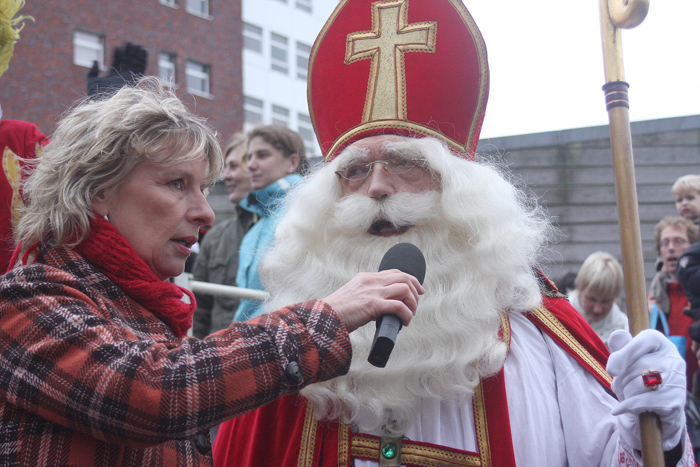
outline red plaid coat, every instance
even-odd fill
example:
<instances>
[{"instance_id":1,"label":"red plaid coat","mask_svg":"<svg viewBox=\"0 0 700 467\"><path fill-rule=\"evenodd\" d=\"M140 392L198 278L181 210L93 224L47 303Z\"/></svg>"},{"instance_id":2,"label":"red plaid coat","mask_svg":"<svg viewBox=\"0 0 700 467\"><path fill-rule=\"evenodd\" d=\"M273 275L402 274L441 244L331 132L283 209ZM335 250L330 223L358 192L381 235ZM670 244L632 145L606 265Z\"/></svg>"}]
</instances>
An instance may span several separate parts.
<instances>
[{"instance_id":1,"label":"red plaid coat","mask_svg":"<svg viewBox=\"0 0 700 467\"><path fill-rule=\"evenodd\" d=\"M348 333L333 310L321 300L295 305L245 323L237 323L203 340L192 338L177 340L168 328L73 250L61 246L44 253L35 265L18 268L0 278L0 466L212 466L211 454L207 444L209 427L313 383L340 375L349 369L351 350Z\"/></svg>"}]
</instances>

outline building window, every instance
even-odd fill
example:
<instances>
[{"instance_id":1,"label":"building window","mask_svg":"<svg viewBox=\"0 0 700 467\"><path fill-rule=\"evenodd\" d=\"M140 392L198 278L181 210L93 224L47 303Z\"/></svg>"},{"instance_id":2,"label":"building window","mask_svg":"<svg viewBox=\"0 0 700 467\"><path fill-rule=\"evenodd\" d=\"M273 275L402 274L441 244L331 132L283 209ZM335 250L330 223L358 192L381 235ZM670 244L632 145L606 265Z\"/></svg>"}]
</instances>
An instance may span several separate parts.
<instances>
[{"instance_id":1,"label":"building window","mask_svg":"<svg viewBox=\"0 0 700 467\"><path fill-rule=\"evenodd\" d=\"M104 41L102 37L98 35L77 31L73 33L73 56L74 64L86 67L92 67L93 61L97 61L100 69L104 69Z\"/></svg>"},{"instance_id":2,"label":"building window","mask_svg":"<svg viewBox=\"0 0 700 467\"><path fill-rule=\"evenodd\" d=\"M307 154L311 155L316 152L316 148L317 146L312 124L311 120L309 116L301 113L298 113L297 117L298 121L298 132L304 141L307 150Z\"/></svg>"},{"instance_id":3,"label":"building window","mask_svg":"<svg viewBox=\"0 0 700 467\"><path fill-rule=\"evenodd\" d=\"M288 72L288 61L287 57L288 53L288 39L281 35L275 33L271 33L271 69L277 71L287 74Z\"/></svg>"},{"instance_id":4,"label":"building window","mask_svg":"<svg viewBox=\"0 0 700 467\"><path fill-rule=\"evenodd\" d=\"M175 77L176 57L174 54L163 52L159 53L158 67L159 73L159 77L162 83L167 86L174 87L175 85Z\"/></svg>"},{"instance_id":5,"label":"building window","mask_svg":"<svg viewBox=\"0 0 700 467\"><path fill-rule=\"evenodd\" d=\"M244 121L246 125L250 127L262 122L263 118L263 102L262 100L247 96L244 96Z\"/></svg>"},{"instance_id":6,"label":"building window","mask_svg":"<svg viewBox=\"0 0 700 467\"><path fill-rule=\"evenodd\" d=\"M210 70L209 66L194 61L188 60L186 66L186 79L188 92L199 95L210 96Z\"/></svg>"},{"instance_id":7,"label":"building window","mask_svg":"<svg viewBox=\"0 0 700 467\"><path fill-rule=\"evenodd\" d=\"M297 8L310 13L312 12L312 0L296 0L296 6Z\"/></svg>"},{"instance_id":8,"label":"building window","mask_svg":"<svg viewBox=\"0 0 700 467\"><path fill-rule=\"evenodd\" d=\"M198 16L205 17L205 18L209 16L209 0L186 0L186 10L190 13Z\"/></svg>"},{"instance_id":9,"label":"building window","mask_svg":"<svg viewBox=\"0 0 700 467\"><path fill-rule=\"evenodd\" d=\"M304 44L300 42L296 42L297 78L304 80L306 80L308 73L309 59L311 51L311 46Z\"/></svg>"},{"instance_id":10,"label":"building window","mask_svg":"<svg viewBox=\"0 0 700 467\"><path fill-rule=\"evenodd\" d=\"M177 1L178 0L159 0L159 3L163 5L175 8L178 6Z\"/></svg>"},{"instance_id":11,"label":"building window","mask_svg":"<svg viewBox=\"0 0 700 467\"><path fill-rule=\"evenodd\" d=\"M262 43L263 39L262 35L263 29L260 27L244 22L243 25L243 43L244 49L250 50L254 52L262 54Z\"/></svg>"},{"instance_id":12,"label":"building window","mask_svg":"<svg viewBox=\"0 0 700 467\"><path fill-rule=\"evenodd\" d=\"M280 125L288 127L289 125L289 121L290 113L289 109L279 106L272 104L272 125Z\"/></svg>"}]
</instances>

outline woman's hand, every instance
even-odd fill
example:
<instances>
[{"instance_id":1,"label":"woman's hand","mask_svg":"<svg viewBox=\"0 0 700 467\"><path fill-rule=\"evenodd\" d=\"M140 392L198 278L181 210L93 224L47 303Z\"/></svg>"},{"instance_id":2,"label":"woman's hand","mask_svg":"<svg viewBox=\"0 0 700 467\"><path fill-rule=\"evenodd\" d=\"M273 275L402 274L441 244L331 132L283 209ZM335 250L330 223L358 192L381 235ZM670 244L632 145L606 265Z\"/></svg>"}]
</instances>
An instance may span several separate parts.
<instances>
[{"instance_id":1,"label":"woman's hand","mask_svg":"<svg viewBox=\"0 0 700 467\"><path fill-rule=\"evenodd\" d=\"M404 326L408 326L412 317L416 312L419 296L425 293L424 289L416 278L398 270L394 269L373 273L361 273L323 300L334 309L350 332L384 314L394 314L400 318Z\"/></svg>"}]
</instances>

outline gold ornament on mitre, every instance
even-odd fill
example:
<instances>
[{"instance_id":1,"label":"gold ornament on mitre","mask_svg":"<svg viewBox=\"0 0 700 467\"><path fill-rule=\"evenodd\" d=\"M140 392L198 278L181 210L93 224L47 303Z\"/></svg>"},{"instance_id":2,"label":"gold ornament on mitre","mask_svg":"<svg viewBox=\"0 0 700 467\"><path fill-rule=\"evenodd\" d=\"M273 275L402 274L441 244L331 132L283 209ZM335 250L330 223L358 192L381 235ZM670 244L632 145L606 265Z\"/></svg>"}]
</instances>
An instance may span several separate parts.
<instances>
[{"instance_id":1,"label":"gold ornament on mitre","mask_svg":"<svg viewBox=\"0 0 700 467\"><path fill-rule=\"evenodd\" d=\"M9 66L9 62L14 52L14 46L19 37L19 33L25 25L20 22L29 19L35 19L30 16L22 16L14 17L17 13L24 5L25 0L0 0L0 76L2 76Z\"/></svg>"}]
</instances>

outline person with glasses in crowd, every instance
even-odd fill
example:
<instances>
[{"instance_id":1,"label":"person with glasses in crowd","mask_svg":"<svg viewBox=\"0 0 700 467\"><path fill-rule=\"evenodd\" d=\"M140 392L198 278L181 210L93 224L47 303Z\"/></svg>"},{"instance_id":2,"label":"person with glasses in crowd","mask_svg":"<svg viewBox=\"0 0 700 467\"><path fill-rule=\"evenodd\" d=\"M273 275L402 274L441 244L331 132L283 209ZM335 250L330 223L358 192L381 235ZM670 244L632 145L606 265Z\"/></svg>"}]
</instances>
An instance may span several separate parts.
<instances>
[{"instance_id":1,"label":"person with glasses in crowd","mask_svg":"<svg viewBox=\"0 0 700 467\"><path fill-rule=\"evenodd\" d=\"M666 216L656 224L654 233L655 247L661 261L661 268L652 279L649 290L649 298L651 303L656 303L666 316L669 328L669 335L686 336L686 355L692 355L690 347L692 341L689 336L688 328L695 320L682 311L689 307L688 300L676 277L677 261L689 246L699 240L700 236L697 226L688 218L677 216ZM686 358L688 390L692 389L692 376L698 368L698 361L693 358Z\"/></svg>"}]
</instances>

